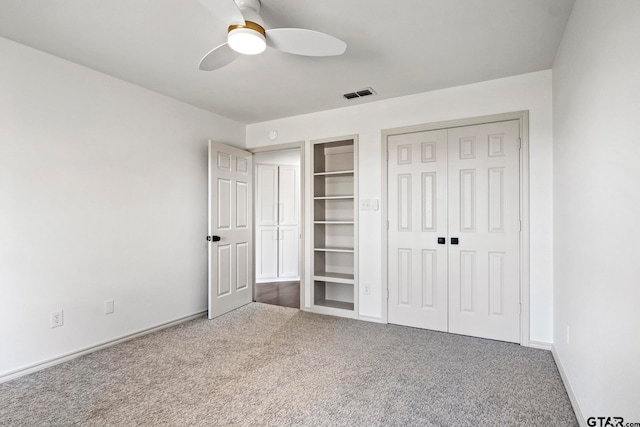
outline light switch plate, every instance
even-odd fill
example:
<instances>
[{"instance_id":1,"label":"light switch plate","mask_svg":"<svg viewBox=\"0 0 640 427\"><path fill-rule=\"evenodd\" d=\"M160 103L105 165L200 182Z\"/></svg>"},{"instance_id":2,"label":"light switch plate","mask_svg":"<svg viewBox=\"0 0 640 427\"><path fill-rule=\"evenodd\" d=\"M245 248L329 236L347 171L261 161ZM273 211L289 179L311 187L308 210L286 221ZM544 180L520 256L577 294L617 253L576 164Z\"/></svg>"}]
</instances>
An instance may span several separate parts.
<instances>
[{"instance_id":1,"label":"light switch plate","mask_svg":"<svg viewBox=\"0 0 640 427\"><path fill-rule=\"evenodd\" d=\"M114 300L106 300L105 303L104 310L105 314L110 314L114 313Z\"/></svg>"}]
</instances>

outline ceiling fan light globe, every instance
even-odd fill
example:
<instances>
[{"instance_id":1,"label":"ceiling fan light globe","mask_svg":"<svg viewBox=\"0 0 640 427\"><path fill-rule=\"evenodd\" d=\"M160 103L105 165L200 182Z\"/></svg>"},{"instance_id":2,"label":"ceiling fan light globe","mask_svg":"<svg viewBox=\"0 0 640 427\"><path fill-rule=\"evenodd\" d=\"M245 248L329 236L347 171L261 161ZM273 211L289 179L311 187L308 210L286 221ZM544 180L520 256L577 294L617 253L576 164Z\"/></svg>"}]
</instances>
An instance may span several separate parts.
<instances>
[{"instance_id":1,"label":"ceiling fan light globe","mask_svg":"<svg viewBox=\"0 0 640 427\"><path fill-rule=\"evenodd\" d=\"M266 48L266 38L259 32L249 28L236 28L228 33L228 45L234 50L242 54L251 55L261 54Z\"/></svg>"}]
</instances>

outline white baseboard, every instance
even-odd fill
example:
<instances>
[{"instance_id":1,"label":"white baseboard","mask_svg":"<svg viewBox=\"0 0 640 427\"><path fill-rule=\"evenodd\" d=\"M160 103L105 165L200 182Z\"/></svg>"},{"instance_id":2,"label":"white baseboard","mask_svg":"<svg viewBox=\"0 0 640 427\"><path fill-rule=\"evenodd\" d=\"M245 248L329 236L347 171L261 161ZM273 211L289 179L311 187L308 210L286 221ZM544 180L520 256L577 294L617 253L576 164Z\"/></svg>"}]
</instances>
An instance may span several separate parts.
<instances>
[{"instance_id":1,"label":"white baseboard","mask_svg":"<svg viewBox=\"0 0 640 427\"><path fill-rule=\"evenodd\" d=\"M386 324L388 322L386 322L380 317L367 316L363 315L359 315L358 317L358 321L359 320L376 323Z\"/></svg>"},{"instance_id":2,"label":"white baseboard","mask_svg":"<svg viewBox=\"0 0 640 427\"><path fill-rule=\"evenodd\" d=\"M536 341L529 341L529 343L528 347L544 350L551 351L553 347L551 343Z\"/></svg>"},{"instance_id":3,"label":"white baseboard","mask_svg":"<svg viewBox=\"0 0 640 427\"><path fill-rule=\"evenodd\" d=\"M586 421L580 408L575 395L572 388L567 375L556 351L554 346L552 344L551 350L553 357L563 382L578 422L581 427L588 427Z\"/></svg>"},{"instance_id":4,"label":"white baseboard","mask_svg":"<svg viewBox=\"0 0 640 427\"><path fill-rule=\"evenodd\" d=\"M167 322L110 340L72 352L50 359L8 372L0 374L0 384L32 373L33 373L65 362L102 349L136 338L201 317L208 311L205 310L200 312Z\"/></svg>"}]
</instances>

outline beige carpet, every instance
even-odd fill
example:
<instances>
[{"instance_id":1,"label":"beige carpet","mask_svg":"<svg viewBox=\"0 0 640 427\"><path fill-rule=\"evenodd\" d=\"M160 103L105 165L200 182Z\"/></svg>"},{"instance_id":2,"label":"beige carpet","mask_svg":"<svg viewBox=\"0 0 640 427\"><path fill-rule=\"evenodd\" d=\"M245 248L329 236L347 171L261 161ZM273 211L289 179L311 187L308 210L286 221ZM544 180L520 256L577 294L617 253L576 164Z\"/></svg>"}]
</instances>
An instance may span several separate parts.
<instances>
[{"instance_id":1,"label":"beige carpet","mask_svg":"<svg viewBox=\"0 0 640 427\"><path fill-rule=\"evenodd\" d=\"M550 352L505 343L391 325L383 325L307 313L292 309L254 303L214 320L199 319L103 350L43 371L0 385L0 425L17 426L54 425L106 425L123 426L194 425L407 426L578 426Z\"/></svg>"}]
</instances>

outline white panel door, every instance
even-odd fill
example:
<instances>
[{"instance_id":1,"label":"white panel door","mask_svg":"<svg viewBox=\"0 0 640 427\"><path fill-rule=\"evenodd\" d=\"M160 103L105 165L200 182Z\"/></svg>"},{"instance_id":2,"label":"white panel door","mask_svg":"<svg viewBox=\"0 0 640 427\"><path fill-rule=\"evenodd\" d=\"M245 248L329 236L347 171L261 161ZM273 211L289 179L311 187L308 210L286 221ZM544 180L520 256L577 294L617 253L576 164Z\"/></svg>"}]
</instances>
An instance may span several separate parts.
<instances>
[{"instance_id":1,"label":"white panel door","mask_svg":"<svg viewBox=\"0 0 640 427\"><path fill-rule=\"evenodd\" d=\"M278 166L274 165L258 164L256 168L257 177L256 182L256 226L274 226L278 224Z\"/></svg>"},{"instance_id":2,"label":"white panel door","mask_svg":"<svg viewBox=\"0 0 640 427\"><path fill-rule=\"evenodd\" d=\"M252 301L253 265L252 228L252 157L251 153L227 145L209 141L209 224L208 228L210 241L208 247L208 315L211 319Z\"/></svg>"},{"instance_id":3,"label":"white panel door","mask_svg":"<svg viewBox=\"0 0 640 427\"><path fill-rule=\"evenodd\" d=\"M280 226L278 229L278 277L282 279L299 279L299 259L300 245L299 226Z\"/></svg>"},{"instance_id":4,"label":"white panel door","mask_svg":"<svg viewBox=\"0 0 640 427\"><path fill-rule=\"evenodd\" d=\"M447 331L447 245L438 243L438 238L447 238L447 130L432 131L389 136L388 182L389 218L388 245L389 290L388 307L388 318L391 323L443 331Z\"/></svg>"},{"instance_id":5,"label":"white panel door","mask_svg":"<svg viewBox=\"0 0 640 427\"><path fill-rule=\"evenodd\" d=\"M256 281L272 281L278 278L278 255L279 235L277 226L265 226L256 228Z\"/></svg>"},{"instance_id":6,"label":"white panel door","mask_svg":"<svg viewBox=\"0 0 640 427\"><path fill-rule=\"evenodd\" d=\"M519 188L519 121L510 121L448 129L448 138L449 246L449 332L520 343L520 302L519 243L520 235Z\"/></svg>"},{"instance_id":7,"label":"white panel door","mask_svg":"<svg viewBox=\"0 0 640 427\"><path fill-rule=\"evenodd\" d=\"M279 166L278 183L278 225L299 225L299 207L300 203L299 174L299 168L296 166Z\"/></svg>"}]
</instances>

